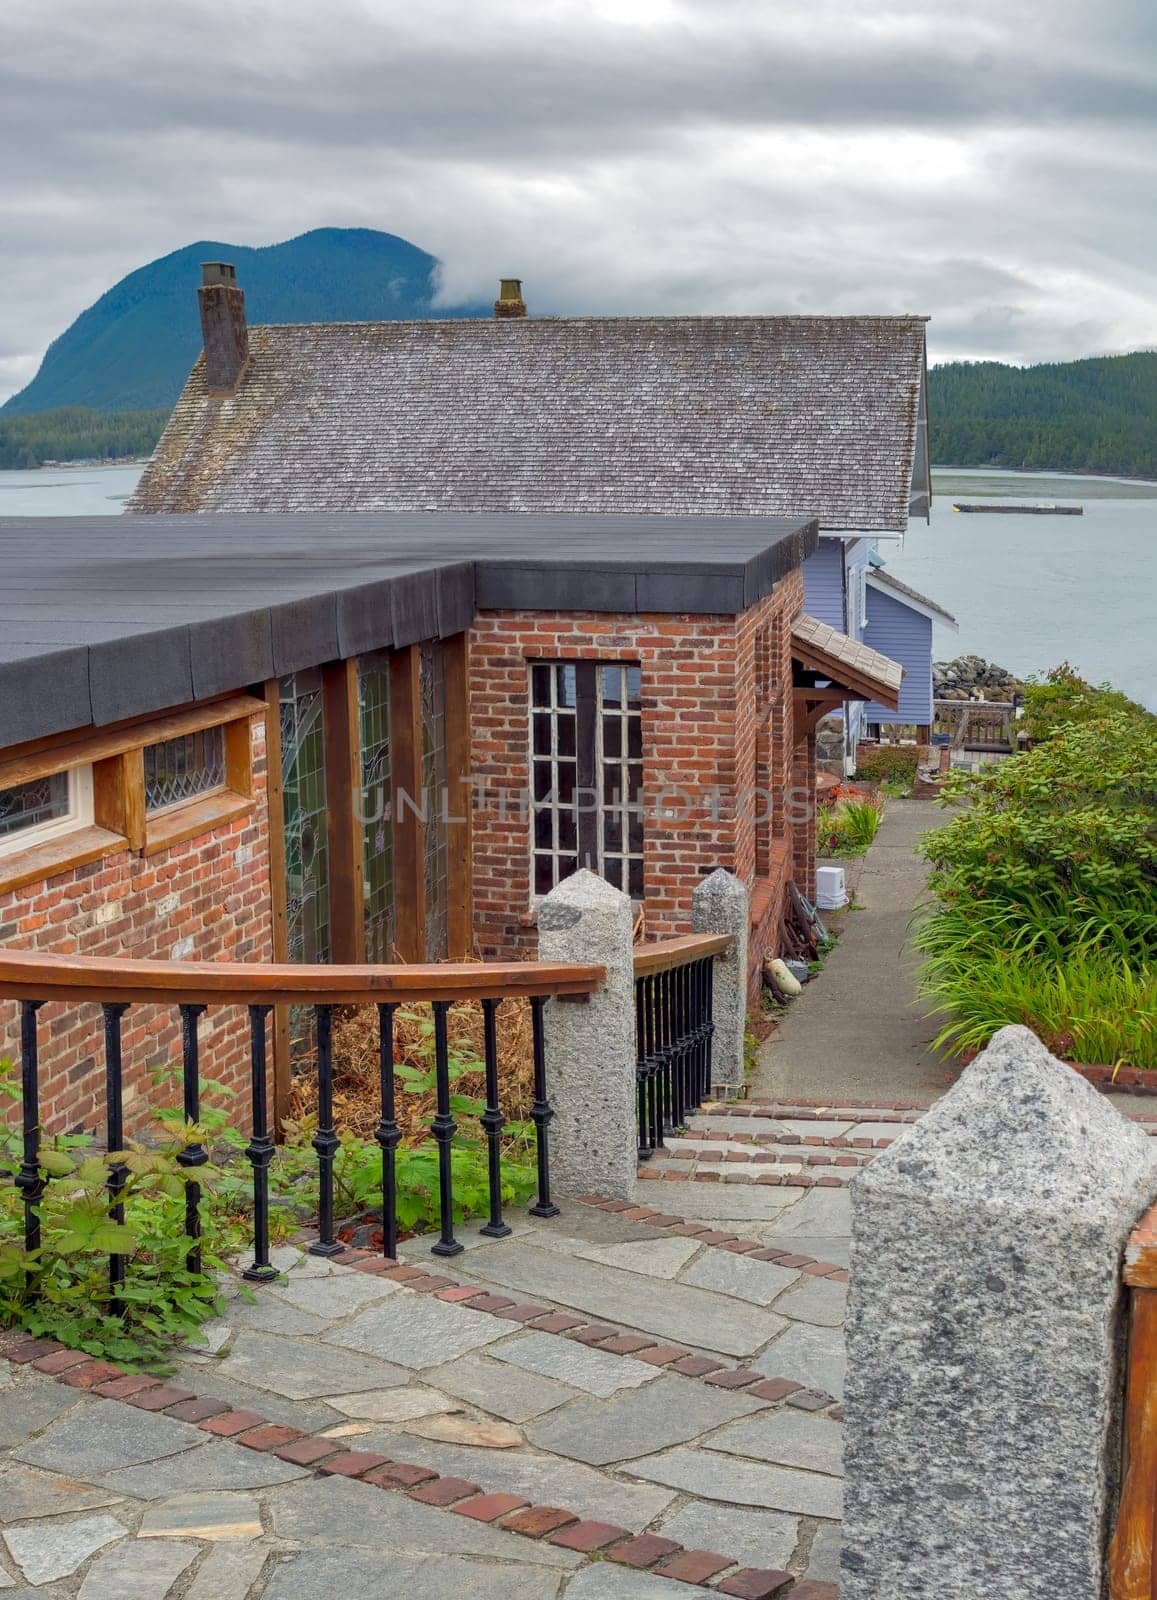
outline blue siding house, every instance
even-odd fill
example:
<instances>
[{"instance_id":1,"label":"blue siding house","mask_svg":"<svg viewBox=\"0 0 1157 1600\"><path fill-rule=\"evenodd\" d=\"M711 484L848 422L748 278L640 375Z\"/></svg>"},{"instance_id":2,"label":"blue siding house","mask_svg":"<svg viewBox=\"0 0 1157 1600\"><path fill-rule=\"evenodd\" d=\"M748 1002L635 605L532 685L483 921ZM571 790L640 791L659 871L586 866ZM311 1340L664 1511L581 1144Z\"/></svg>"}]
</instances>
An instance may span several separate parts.
<instances>
[{"instance_id":1,"label":"blue siding house","mask_svg":"<svg viewBox=\"0 0 1157 1600\"><path fill-rule=\"evenodd\" d=\"M932 721L933 703L932 663L932 631L934 619L956 628L955 618L946 610L892 576L875 557L866 571L866 623L863 642L900 663L906 671L901 685L898 710L892 711L871 701L863 705L862 716L866 725L896 724L928 727Z\"/></svg>"}]
</instances>

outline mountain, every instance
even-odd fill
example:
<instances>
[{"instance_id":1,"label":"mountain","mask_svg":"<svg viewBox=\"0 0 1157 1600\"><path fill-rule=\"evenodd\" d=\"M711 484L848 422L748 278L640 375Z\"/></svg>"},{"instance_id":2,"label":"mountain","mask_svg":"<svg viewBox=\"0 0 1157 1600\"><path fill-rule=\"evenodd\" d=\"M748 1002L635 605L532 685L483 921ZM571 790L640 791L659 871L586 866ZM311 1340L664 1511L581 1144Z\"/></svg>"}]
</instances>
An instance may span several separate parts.
<instances>
[{"instance_id":1,"label":"mountain","mask_svg":"<svg viewBox=\"0 0 1157 1600\"><path fill-rule=\"evenodd\" d=\"M203 260L225 260L235 263L251 323L386 320L487 314L488 308L433 309L437 259L397 236L372 230L325 228L268 247L252 248L215 241L199 241L143 266L118 282L51 344L33 381L0 409L5 413L38 413L61 407L86 407L107 413L172 408L202 345L196 298Z\"/></svg>"},{"instance_id":2,"label":"mountain","mask_svg":"<svg viewBox=\"0 0 1157 1600\"><path fill-rule=\"evenodd\" d=\"M996 362L959 362L934 367L928 375L932 460L944 465L1063 470L1157 478L1157 351L1016 368Z\"/></svg>"}]
</instances>

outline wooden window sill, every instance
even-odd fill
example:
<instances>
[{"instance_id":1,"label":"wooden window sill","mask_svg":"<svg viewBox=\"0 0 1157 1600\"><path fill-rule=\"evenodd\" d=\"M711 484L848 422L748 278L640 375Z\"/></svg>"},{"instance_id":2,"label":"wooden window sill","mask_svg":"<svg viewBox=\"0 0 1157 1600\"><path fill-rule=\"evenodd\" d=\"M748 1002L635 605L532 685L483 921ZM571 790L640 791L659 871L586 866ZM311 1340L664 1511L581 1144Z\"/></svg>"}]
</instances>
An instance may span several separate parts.
<instances>
[{"instance_id":1,"label":"wooden window sill","mask_svg":"<svg viewBox=\"0 0 1157 1600\"><path fill-rule=\"evenodd\" d=\"M147 857L228 824L251 813L256 805L253 799L225 790L207 795L201 799L175 807L146 819L146 834L143 854Z\"/></svg>"},{"instance_id":2,"label":"wooden window sill","mask_svg":"<svg viewBox=\"0 0 1157 1600\"><path fill-rule=\"evenodd\" d=\"M66 871L127 850L129 842L122 835L97 826L88 826L63 834L22 851L0 857L0 892L15 889L50 878Z\"/></svg>"}]
</instances>

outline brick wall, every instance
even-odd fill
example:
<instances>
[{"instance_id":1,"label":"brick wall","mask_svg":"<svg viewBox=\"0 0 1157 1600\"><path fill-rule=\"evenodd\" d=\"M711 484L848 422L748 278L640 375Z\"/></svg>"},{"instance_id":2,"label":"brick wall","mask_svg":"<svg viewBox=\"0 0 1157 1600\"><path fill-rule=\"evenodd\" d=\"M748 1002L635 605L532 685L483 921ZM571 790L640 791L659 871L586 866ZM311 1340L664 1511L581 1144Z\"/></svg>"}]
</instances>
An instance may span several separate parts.
<instances>
[{"instance_id":1,"label":"brick wall","mask_svg":"<svg viewBox=\"0 0 1157 1600\"><path fill-rule=\"evenodd\" d=\"M127 851L0 895L0 942L12 948L120 958L272 961L272 926L267 828L264 727L261 717L253 720L254 808L246 817L156 854L141 857ZM103 1057L99 1006L50 1002L40 1010L41 1105L45 1129L55 1133L84 1127L99 1131L104 1116ZM142 1127L148 1103L180 1104L180 1090L157 1091L150 1086L149 1069L159 1063L181 1064L179 1015L168 1007L133 1006L124 1017L125 1111L128 1130ZM228 1008L201 1017L202 1073L243 1091L235 1104L238 1121L247 1127L248 1025L244 1011ZM18 1005L0 1001L0 1055L19 1059Z\"/></svg>"},{"instance_id":2,"label":"brick wall","mask_svg":"<svg viewBox=\"0 0 1157 1600\"><path fill-rule=\"evenodd\" d=\"M752 968L777 931L790 852L785 792L792 782L790 621L803 604L803 578L797 571L739 617L618 615L592 613L494 612L479 614L470 637L470 666L473 769L481 806L474 818L474 925L477 950L484 958L532 952L537 942L528 915L532 903L530 831L524 800L528 783L529 661L589 659L638 663L642 670L642 729L648 811L645 830L646 928L650 937L689 931L691 895L704 870L721 865L733 870L753 889L762 882L753 929ZM654 816L655 802L663 790L682 790L690 799L671 817Z\"/></svg>"}]
</instances>

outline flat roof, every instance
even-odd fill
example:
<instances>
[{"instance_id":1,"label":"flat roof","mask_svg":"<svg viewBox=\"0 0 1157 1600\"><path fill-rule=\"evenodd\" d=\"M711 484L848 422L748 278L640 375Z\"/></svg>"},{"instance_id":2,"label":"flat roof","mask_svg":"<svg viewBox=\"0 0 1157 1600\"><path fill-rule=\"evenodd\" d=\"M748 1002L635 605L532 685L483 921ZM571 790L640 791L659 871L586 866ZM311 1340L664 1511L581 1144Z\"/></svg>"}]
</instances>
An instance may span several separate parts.
<instances>
[{"instance_id":1,"label":"flat roof","mask_svg":"<svg viewBox=\"0 0 1157 1600\"><path fill-rule=\"evenodd\" d=\"M762 598L817 547L816 520L782 517L561 515L436 513L207 514L0 519L0 746L149 713L227 692L326 661L464 631L478 611L516 609L612 613L735 614Z\"/></svg>"}]
</instances>

